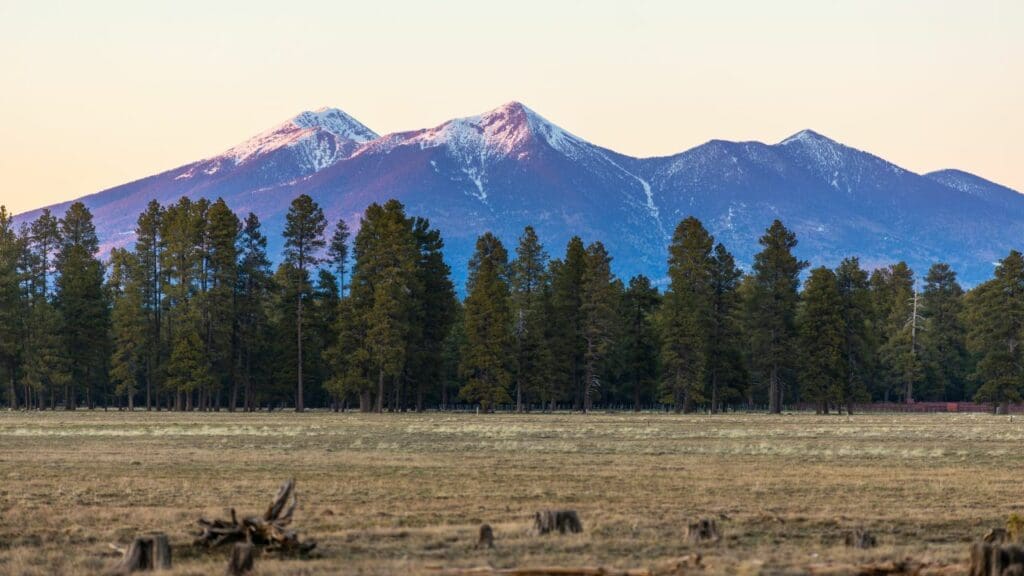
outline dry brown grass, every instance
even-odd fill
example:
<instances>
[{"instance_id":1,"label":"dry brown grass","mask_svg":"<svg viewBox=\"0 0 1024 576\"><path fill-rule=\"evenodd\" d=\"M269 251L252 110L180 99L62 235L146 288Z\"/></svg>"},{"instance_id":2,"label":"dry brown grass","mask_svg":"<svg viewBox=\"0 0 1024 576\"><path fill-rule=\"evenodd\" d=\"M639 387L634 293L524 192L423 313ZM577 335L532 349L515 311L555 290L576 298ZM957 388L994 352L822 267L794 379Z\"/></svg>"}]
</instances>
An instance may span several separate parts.
<instances>
[{"instance_id":1,"label":"dry brown grass","mask_svg":"<svg viewBox=\"0 0 1024 576\"><path fill-rule=\"evenodd\" d=\"M684 538L689 519L716 517L725 540L703 551L709 574L801 573L810 564L916 558L941 563L964 562L969 542L1024 508L1024 419L983 415L746 416L677 416L665 414L511 415L205 414L55 413L0 413L0 574L93 574L111 565L107 543L127 543L136 532L166 530L175 546L175 574L221 574L227 553L200 553L188 547L198 515L220 516L227 504L256 513L266 505L283 479L296 476L301 503L295 526L320 544L311 560L258 560L258 574L436 574L439 567L562 565L650 566L693 551ZM538 537L528 534L534 510L549 508L577 508L586 528L582 535ZM843 546L843 532L861 526L878 536L879 548L850 551ZM473 549L482 521L495 527L496 549Z\"/></svg>"}]
</instances>

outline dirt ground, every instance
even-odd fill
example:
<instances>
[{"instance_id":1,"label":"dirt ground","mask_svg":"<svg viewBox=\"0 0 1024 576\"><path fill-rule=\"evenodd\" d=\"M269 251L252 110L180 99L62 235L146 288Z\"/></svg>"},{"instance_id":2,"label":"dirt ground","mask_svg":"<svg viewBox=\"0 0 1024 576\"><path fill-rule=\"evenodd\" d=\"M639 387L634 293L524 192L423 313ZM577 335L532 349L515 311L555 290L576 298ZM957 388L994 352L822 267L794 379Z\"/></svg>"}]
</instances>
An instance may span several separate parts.
<instances>
[{"instance_id":1,"label":"dirt ground","mask_svg":"<svg viewBox=\"0 0 1024 576\"><path fill-rule=\"evenodd\" d=\"M684 538L688 521L704 517L716 519L725 536L719 544L701 547L704 574L800 574L829 565L842 574L847 565L912 557L939 566L966 562L969 543L1024 507L1024 418L950 414L833 416L794 415L544 414L531 415L296 413L271 414L74 412L70 413L0 412L0 574L103 574L115 561L108 544L127 544L136 533L166 531L174 548L174 574L223 574L228 550L211 552L191 548L198 516L221 516L229 505L247 514L263 511L284 479L295 477L300 503L293 525L319 544L310 559L257 559L257 575L376 574L443 574L452 568L558 566L656 567L696 551ZM583 534L538 536L530 533L533 512L545 508L576 508L584 525ZM879 546L868 551L845 548L844 532L863 527L877 536ZM474 549L480 523L495 527L495 549Z\"/></svg>"}]
</instances>

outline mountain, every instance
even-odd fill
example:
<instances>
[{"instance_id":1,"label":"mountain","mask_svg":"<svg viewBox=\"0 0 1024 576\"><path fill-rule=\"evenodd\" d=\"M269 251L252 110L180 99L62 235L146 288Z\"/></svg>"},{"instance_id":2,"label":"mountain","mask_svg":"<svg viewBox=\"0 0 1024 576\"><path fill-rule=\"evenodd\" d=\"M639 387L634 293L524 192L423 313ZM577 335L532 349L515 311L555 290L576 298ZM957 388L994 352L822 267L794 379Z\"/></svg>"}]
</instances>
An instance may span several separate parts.
<instances>
[{"instance_id":1,"label":"mountain","mask_svg":"<svg viewBox=\"0 0 1024 576\"><path fill-rule=\"evenodd\" d=\"M181 196L223 198L239 213L256 212L264 223L273 257L280 253L284 218L291 198L306 192L319 202L332 221L342 217L353 227L368 204L394 197L406 204L409 213L427 217L444 232L446 250L457 283L461 286L477 234L494 230L512 248L524 225L533 225L553 257L561 255L571 235L605 242L614 257L613 268L623 278L641 272L659 281L665 277L667 245L676 222L693 214L748 267L758 249L757 239L775 217L797 232L799 256L815 264L835 265L846 256L857 256L870 268L905 259L922 278L933 261L950 262L969 286L989 278L993 264L1024 238L1024 195L964 172L949 170L920 175L806 129L775 144L714 140L673 156L636 159L593 144L560 128L521 103L512 102L483 114L451 120L435 127L380 136L337 109L304 113L217 156L85 197L105 246L130 244L135 219L151 198L167 204ZM61 214L67 203L53 208Z\"/></svg>"},{"instance_id":2,"label":"mountain","mask_svg":"<svg viewBox=\"0 0 1024 576\"><path fill-rule=\"evenodd\" d=\"M163 204L172 203L182 196L215 198L224 197L234 209L243 214L251 210L261 214L274 206L275 199L263 194L268 190L299 181L348 156L365 143L377 139L378 135L340 110L329 108L307 111L214 157L201 160L152 176L81 198L93 213L104 250L133 242L136 219L147 203L154 199ZM49 207L57 214L62 214L71 201ZM38 215L39 209L19 216L18 220L30 220Z\"/></svg>"}]
</instances>

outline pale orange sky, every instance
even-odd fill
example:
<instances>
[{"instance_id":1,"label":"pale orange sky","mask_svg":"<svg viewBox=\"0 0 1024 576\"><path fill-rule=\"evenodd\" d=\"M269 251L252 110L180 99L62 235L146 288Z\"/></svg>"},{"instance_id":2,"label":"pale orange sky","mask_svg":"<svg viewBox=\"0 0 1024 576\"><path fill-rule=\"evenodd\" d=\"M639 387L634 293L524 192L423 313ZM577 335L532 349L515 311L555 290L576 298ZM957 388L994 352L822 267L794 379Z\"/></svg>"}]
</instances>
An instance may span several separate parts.
<instances>
[{"instance_id":1,"label":"pale orange sky","mask_svg":"<svg viewBox=\"0 0 1024 576\"><path fill-rule=\"evenodd\" d=\"M215 154L301 111L322 106L339 107L380 133L426 127L518 99L557 124L597 144L637 156L673 154L713 138L775 141L806 127L919 172L954 166L1024 191L1024 2L1007 0L921 0L641 1L553 0L509 2L470 1L280 2L139 1L45 2L0 0L0 203L17 212L80 196Z\"/></svg>"}]
</instances>

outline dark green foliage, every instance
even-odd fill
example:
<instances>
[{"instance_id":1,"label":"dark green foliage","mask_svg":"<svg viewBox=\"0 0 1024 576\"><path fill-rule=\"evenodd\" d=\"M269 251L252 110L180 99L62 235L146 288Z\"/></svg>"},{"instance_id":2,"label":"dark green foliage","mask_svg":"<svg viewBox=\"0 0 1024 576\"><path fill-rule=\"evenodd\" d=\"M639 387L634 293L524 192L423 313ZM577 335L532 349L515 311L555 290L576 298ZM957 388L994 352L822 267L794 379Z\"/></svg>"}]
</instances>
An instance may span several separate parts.
<instances>
[{"instance_id":1,"label":"dark green foliage","mask_svg":"<svg viewBox=\"0 0 1024 576\"><path fill-rule=\"evenodd\" d=\"M799 294L800 273L808 264L796 258L791 251L797 246L797 236L776 219L759 241L763 249L755 256L749 297L746 302L747 325L753 367L759 374L759 379L768 384L769 413L781 413L785 384L796 367L796 316Z\"/></svg>"},{"instance_id":2,"label":"dark green foliage","mask_svg":"<svg viewBox=\"0 0 1024 576\"><path fill-rule=\"evenodd\" d=\"M548 256L531 226L527 227L520 237L516 252L516 257L511 266L511 289L516 368L515 379L515 399L517 411L523 411L524 395L527 400L537 399L547 404L553 400L547 383L551 377L551 354L548 346L546 314L551 293L550 277L548 271Z\"/></svg>"},{"instance_id":3,"label":"dark green foliage","mask_svg":"<svg viewBox=\"0 0 1024 576\"><path fill-rule=\"evenodd\" d=\"M241 391L243 406L246 411L254 410L258 401L256 391L269 380L269 370L266 360L268 356L270 326L268 310L269 298L272 288L270 265L266 252L266 239L262 234L260 222L255 214L249 213L245 220L238 242L240 260L238 268L235 311L236 315L237 366L235 384L241 379ZM233 388L233 396L229 404L229 409L235 409L237 388Z\"/></svg>"},{"instance_id":4,"label":"dark green foliage","mask_svg":"<svg viewBox=\"0 0 1024 576\"><path fill-rule=\"evenodd\" d=\"M0 206L0 367L3 371L8 405L13 408L18 408L17 383L17 372L20 361L21 347L23 310L18 266L24 249L22 241L14 229L13 219L4 206Z\"/></svg>"},{"instance_id":5,"label":"dark green foliage","mask_svg":"<svg viewBox=\"0 0 1024 576\"><path fill-rule=\"evenodd\" d=\"M659 344L655 320L655 314L661 301L659 293L646 276L639 275L631 278L623 296L622 333L622 346L624 358L623 376L628 385L626 393L631 399L635 411L640 411L642 402L651 400L654 387L657 381Z\"/></svg>"},{"instance_id":6,"label":"dark green foliage","mask_svg":"<svg viewBox=\"0 0 1024 576\"><path fill-rule=\"evenodd\" d=\"M296 360L294 364L296 377L295 411L304 411L303 342L303 324L305 320L303 312L303 305L309 291L309 269L320 262L320 252L325 246L323 235L327 223L322 210L308 195L303 194L293 200L286 218L286 224L283 233L285 239L284 262L296 272L287 276L296 284L292 294L296 297L295 318Z\"/></svg>"},{"instance_id":7,"label":"dark green foliage","mask_svg":"<svg viewBox=\"0 0 1024 576\"><path fill-rule=\"evenodd\" d=\"M602 243L594 242L587 247L581 293L581 334L585 345L583 359L584 376L583 411L588 412L592 407L594 398L599 396L608 372L606 360L616 334L618 295L610 267L611 259Z\"/></svg>"},{"instance_id":8,"label":"dark green foliage","mask_svg":"<svg viewBox=\"0 0 1024 576\"><path fill-rule=\"evenodd\" d=\"M508 255L502 243L490 233L486 233L477 240L475 252L470 262L470 273L467 287L468 293L464 308L465 343L462 350L460 372L467 382L460 391L460 395L465 401L478 404L483 411L491 411L495 406L510 403L509 390L513 376L514 343L509 284Z\"/></svg>"},{"instance_id":9,"label":"dark green foliage","mask_svg":"<svg viewBox=\"0 0 1024 576\"><path fill-rule=\"evenodd\" d=\"M969 322L968 344L971 350L978 358L973 377L979 385L974 398L979 401L990 401L999 404L1009 401L1018 401L1024 388L1024 356L1021 345L1022 335L1024 328L1024 257L1014 249L997 267L994 278L976 288L969 302L968 316Z\"/></svg>"},{"instance_id":10,"label":"dark green foliage","mask_svg":"<svg viewBox=\"0 0 1024 576\"><path fill-rule=\"evenodd\" d=\"M414 294L422 294L415 268L418 260L417 241L401 203L392 200L384 205L373 204L365 212L354 245L355 264L353 269L350 299L352 308L341 315L346 323L337 327L338 349L333 352L335 383L334 394L357 393L362 410L371 410L371 392L376 388L375 410L383 411L386 398L385 381L390 379L392 392L390 396L392 409L399 409L402 376L408 356L412 316L415 310ZM361 375L351 370L361 370Z\"/></svg>"},{"instance_id":11,"label":"dark green foliage","mask_svg":"<svg viewBox=\"0 0 1024 576\"><path fill-rule=\"evenodd\" d=\"M736 266L734 259L722 243L715 246L712 258L710 323L707 350L708 399L713 413L720 412L723 402L733 402L741 399L747 376L742 355L741 297L739 290L742 274Z\"/></svg>"},{"instance_id":12,"label":"dark green foliage","mask_svg":"<svg viewBox=\"0 0 1024 576\"><path fill-rule=\"evenodd\" d=\"M827 268L820 267L811 271L804 290L802 307L799 316L800 349L802 355L799 374L802 400L815 403L818 413L827 413L831 402L837 398L841 398L841 391L845 384L844 352L843 348L845 327L843 319L840 293L835 273Z\"/></svg>"},{"instance_id":13,"label":"dark green foliage","mask_svg":"<svg viewBox=\"0 0 1024 576\"><path fill-rule=\"evenodd\" d=\"M672 404L677 412L691 410L694 405L704 400L703 391L708 372L708 347L712 321L713 281L714 260L712 255L714 240L697 218L689 217L677 225L669 250L669 273L670 285L664 299L660 317L662 340L661 364L664 371L663 401Z\"/></svg>"},{"instance_id":14,"label":"dark green foliage","mask_svg":"<svg viewBox=\"0 0 1024 576\"><path fill-rule=\"evenodd\" d=\"M347 285L345 284L349 253L349 248L348 243L350 235L349 229L344 220L339 219L333 235L332 235L328 249L328 257L334 269L338 279L340 295L344 296Z\"/></svg>"},{"instance_id":15,"label":"dark green foliage","mask_svg":"<svg viewBox=\"0 0 1024 576\"><path fill-rule=\"evenodd\" d=\"M142 280L143 275L136 255L123 249L114 249L111 254L111 270L108 281L108 292L112 302L111 323L112 354L110 362L110 379L116 395L125 399L128 409L134 409L134 399L139 386L140 378L144 377L147 356L145 348L149 326L143 301Z\"/></svg>"},{"instance_id":16,"label":"dark green foliage","mask_svg":"<svg viewBox=\"0 0 1024 576\"><path fill-rule=\"evenodd\" d=\"M963 290L957 281L956 274L948 264L940 263L932 266L927 275L921 299L924 330L921 335L922 342L921 349L925 373L924 382L928 386L920 393L928 400L961 400L965 398L965 386L968 358L963 321Z\"/></svg>"},{"instance_id":17,"label":"dark green foliage","mask_svg":"<svg viewBox=\"0 0 1024 576\"><path fill-rule=\"evenodd\" d=\"M582 408L583 391L582 386L584 344L582 334L582 285L586 264L586 250L580 237L574 237L568 242L564 259L551 261L549 269L552 278L550 347L553 355L552 376L542 395L550 400L552 407L559 400L572 400L574 409Z\"/></svg>"},{"instance_id":18,"label":"dark green foliage","mask_svg":"<svg viewBox=\"0 0 1024 576\"><path fill-rule=\"evenodd\" d=\"M848 413L852 413L853 403L869 399L868 389L871 377L875 372L876 345L872 323L873 315L870 285L867 272L861 269L857 258L846 258L835 271L840 301L840 313L843 324L843 340L842 347L844 376L842 385L838 387L832 399L840 406L846 405Z\"/></svg>"},{"instance_id":19,"label":"dark green foliage","mask_svg":"<svg viewBox=\"0 0 1024 576\"><path fill-rule=\"evenodd\" d=\"M879 328L879 383L883 388L883 396L887 401L892 393L909 403L913 401L913 388L922 380L924 375L917 334L921 324L920 313L917 309L913 272L903 261L871 274L871 282L875 305L875 313Z\"/></svg>"},{"instance_id":20,"label":"dark green foliage","mask_svg":"<svg viewBox=\"0 0 1024 576\"><path fill-rule=\"evenodd\" d=\"M75 408L80 391L87 406L92 407L96 399L92 393L106 384L106 365L109 352L107 342L109 317L106 296L103 288L104 268L96 256L99 246L91 214L83 204L75 202L60 221L61 245L56 259L60 275L56 283L56 306L62 318L62 334L70 372L69 389L64 396L67 408Z\"/></svg>"}]
</instances>

